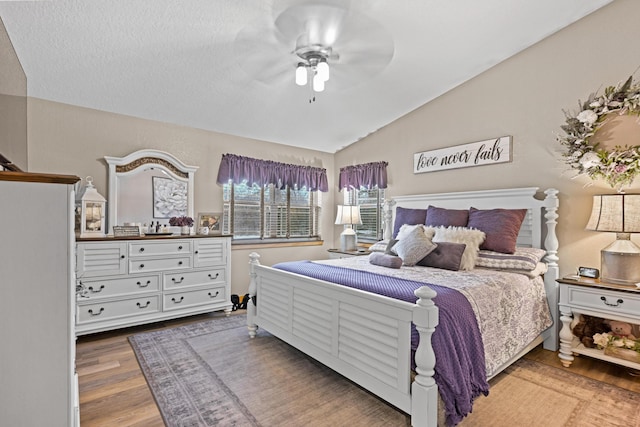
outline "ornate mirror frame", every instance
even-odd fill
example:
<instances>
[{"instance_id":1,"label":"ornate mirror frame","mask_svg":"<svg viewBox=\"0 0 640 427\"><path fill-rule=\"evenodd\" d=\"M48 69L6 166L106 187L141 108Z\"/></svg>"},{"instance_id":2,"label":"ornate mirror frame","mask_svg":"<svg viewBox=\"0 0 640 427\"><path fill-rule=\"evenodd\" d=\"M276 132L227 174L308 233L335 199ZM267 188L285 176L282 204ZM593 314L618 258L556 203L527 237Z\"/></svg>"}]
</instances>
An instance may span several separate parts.
<instances>
[{"instance_id":1,"label":"ornate mirror frame","mask_svg":"<svg viewBox=\"0 0 640 427\"><path fill-rule=\"evenodd\" d=\"M117 157L105 156L104 158L108 165L108 229L112 230L113 225L122 225L117 222L123 219L122 213L124 203L119 198L124 181L151 170L161 175L149 175L148 182L144 184L153 198L151 181L153 176L165 176L175 181L185 182L187 186L187 207L186 216L194 217L194 174L199 167L187 165L169 153L157 150L146 149L134 152L124 157ZM153 215L153 207L150 202L149 208L151 213L148 217L149 221L154 220Z\"/></svg>"}]
</instances>

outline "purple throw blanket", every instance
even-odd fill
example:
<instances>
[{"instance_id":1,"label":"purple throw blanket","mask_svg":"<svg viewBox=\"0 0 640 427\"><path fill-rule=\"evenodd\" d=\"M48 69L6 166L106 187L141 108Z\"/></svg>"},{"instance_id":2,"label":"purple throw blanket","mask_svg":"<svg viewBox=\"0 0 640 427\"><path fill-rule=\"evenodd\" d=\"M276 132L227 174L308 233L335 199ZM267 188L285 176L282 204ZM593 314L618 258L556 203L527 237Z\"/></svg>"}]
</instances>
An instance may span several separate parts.
<instances>
[{"instance_id":1,"label":"purple throw blanket","mask_svg":"<svg viewBox=\"0 0 640 427\"><path fill-rule=\"evenodd\" d=\"M474 313L466 297L456 290L445 287L356 270L319 264L307 261L277 263L274 268L284 270L413 303L417 301L414 291L422 286L428 286L438 294L433 300L439 309L439 323L432 337L432 344L436 358L436 362L434 378L439 388L440 395L445 405L446 416L448 425L456 425L471 411L473 400L481 394L487 395L489 388L486 378L485 359L482 340ZM419 336L412 324L412 351L416 349Z\"/></svg>"}]
</instances>

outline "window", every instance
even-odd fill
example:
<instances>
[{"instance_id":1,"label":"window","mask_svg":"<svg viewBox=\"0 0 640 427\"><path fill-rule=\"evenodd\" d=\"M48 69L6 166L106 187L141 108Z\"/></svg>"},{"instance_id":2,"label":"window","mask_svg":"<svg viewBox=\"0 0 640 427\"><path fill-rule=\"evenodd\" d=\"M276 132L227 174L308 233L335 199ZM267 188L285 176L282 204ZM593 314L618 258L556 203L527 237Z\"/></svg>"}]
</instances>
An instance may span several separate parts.
<instances>
[{"instance_id":1,"label":"window","mask_svg":"<svg viewBox=\"0 0 640 427\"><path fill-rule=\"evenodd\" d=\"M383 219L384 215L383 206L385 190L376 188L370 189L363 188L359 190L352 189L350 190L344 190L344 204L351 205L359 205L362 223L353 226L356 231L357 238L359 242L375 242L383 239Z\"/></svg>"},{"instance_id":2,"label":"window","mask_svg":"<svg viewBox=\"0 0 640 427\"><path fill-rule=\"evenodd\" d=\"M321 206L321 193L317 191L308 191L305 186L301 189L287 187L279 189L271 183L263 186L255 185L247 185L246 181L240 184L234 184L230 181L223 185L223 232L234 234L234 240L286 241L297 240L319 240L320 236L319 229Z\"/></svg>"}]
</instances>

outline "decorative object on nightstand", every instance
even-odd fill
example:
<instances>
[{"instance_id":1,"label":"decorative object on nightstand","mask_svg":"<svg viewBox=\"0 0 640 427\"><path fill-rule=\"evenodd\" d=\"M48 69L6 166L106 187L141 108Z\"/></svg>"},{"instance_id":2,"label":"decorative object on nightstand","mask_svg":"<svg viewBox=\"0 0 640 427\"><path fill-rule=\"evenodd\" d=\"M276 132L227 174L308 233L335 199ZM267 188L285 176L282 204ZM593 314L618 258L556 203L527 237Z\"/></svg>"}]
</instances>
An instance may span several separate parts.
<instances>
[{"instance_id":1,"label":"decorative object on nightstand","mask_svg":"<svg viewBox=\"0 0 640 427\"><path fill-rule=\"evenodd\" d=\"M344 225L344 229L340 236L340 249L342 252L353 251L357 251L357 238L355 230L353 228L353 224L362 224L359 206L343 205L338 205L337 214L335 224L338 225Z\"/></svg>"},{"instance_id":2,"label":"decorative object on nightstand","mask_svg":"<svg viewBox=\"0 0 640 427\"><path fill-rule=\"evenodd\" d=\"M78 229L80 233L80 237L104 237L106 234L105 214L106 200L102 195L100 195L93 184L93 178L89 176L85 178L86 184L83 190L80 191L76 200L76 208L77 222L79 219Z\"/></svg>"},{"instance_id":3,"label":"decorative object on nightstand","mask_svg":"<svg viewBox=\"0 0 640 427\"><path fill-rule=\"evenodd\" d=\"M593 206L591 216L585 229L591 230L616 233L616 239L612 244L601 250L601 260L602 280L611 283L634 285L640 281L640 247L630 240L630 233L640 233L640 194L631 194L620 193L616 194L593 195Z\"/></svg>"}]
</instances>

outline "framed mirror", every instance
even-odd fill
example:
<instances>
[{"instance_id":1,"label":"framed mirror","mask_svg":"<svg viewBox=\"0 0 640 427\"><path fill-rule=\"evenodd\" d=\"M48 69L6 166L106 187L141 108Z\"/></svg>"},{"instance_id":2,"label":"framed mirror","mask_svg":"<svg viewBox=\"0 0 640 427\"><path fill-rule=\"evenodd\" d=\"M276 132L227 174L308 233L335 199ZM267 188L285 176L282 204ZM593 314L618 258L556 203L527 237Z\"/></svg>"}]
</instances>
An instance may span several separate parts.
<instances>
[{"instance_id":1,"label":"framed mirror","mask_svg":"<svg viewBox=\"0 0 640 427\"><path fill-rule=\"evenodd\" d=\"M194 216L194 175L198 167L186 165L171 154L156 150L140 150L121 158L105 156L108 167L108 229L111 233L113 225L138 224L147 224L158 221L163 224L168 224L169 218L176 216Z\"/></svg>"}]
</instances>

